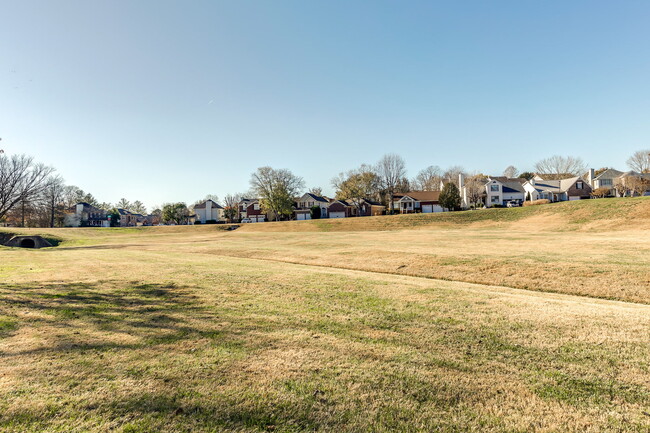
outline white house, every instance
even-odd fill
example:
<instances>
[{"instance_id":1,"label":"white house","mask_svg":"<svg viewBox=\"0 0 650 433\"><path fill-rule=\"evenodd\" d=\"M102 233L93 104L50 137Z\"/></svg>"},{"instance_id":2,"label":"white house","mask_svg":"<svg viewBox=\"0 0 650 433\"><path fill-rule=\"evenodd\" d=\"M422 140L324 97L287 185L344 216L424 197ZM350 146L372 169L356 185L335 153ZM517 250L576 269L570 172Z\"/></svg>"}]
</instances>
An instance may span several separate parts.
<instances>
[{"instance_id":1,"label":"white house","mask_svg":"<svg viewBox=\"0 0 650 433\"><path fill-rule=\"evenodd\" d=\"M496 205L500 206L504 206L511 202L515 202L521 205L525 199L526 192L523 185L527 180L520 178L513 178L493 176L489 176L480 182L484 182L483 187L480 195L480 199L486 207L492 207ZM471 199L468 188L470 188L465 182L464 176L461 174L459 180L463 208L468 208L475 203L470 203Z\"/></svg>"},{"instance_id":2,"label":"white house","mask_svg":"<svg viewBox=\"0 0 650 433\"><path fill-rule=\"evenodd\" d=\"M547 199L552 202L565 201L570 201L591 198L592 187L582 177L578 176L561 179L545 180L543 175L537 175L522 185L530 199L530 200Z\"/></svg>"},{"instance_id":3,"label":"white house","mask_svg":"<svg viewBox=\"0 0 650 433\"><path fill-rule=\"evenodd\" d=\"M295 210L296 220L307 220L311 219L311 208L315 206L319 206L321 210L321 218L328 218L328 208L330 203L328 199L323 197L318 196L310 193L306 193L297 200L297 206Z\"/></svg>"},{"instance_id":4,"label":"white house","mask_svg":"<svg viewBox=\"0 0 650 433\"><path fill-rule=\"evenodd\" d=\"M204 225L207 221L218 221L223 220L223 207L218 204L212 200L207 200L203 202L194 206L194 210L197 217L194 219Z\"/></svg>"}]
</instances>

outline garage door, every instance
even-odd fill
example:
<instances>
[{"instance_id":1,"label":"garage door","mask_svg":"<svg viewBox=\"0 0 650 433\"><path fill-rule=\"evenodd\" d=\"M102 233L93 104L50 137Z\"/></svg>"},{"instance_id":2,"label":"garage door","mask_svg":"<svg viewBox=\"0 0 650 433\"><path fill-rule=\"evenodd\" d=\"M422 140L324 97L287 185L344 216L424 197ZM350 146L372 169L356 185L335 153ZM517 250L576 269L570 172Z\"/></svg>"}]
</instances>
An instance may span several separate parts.
<instances>
[{"instance_id":1,"label":"garage door","mask_svg":"<svg viewBox=\"0 0 650 433\"><path fill-rule=\"evenodd\" d=\"M578 196L570 196L569 198L569 202L570 201L580 200L582 198Z\"/></svg>"},{"instance_id":2,"label":"garage door","mask_svg":"<svg viewBox=\"0 0 650 433\"><path fill-rule=\"evenodd\" d=\"M297 220L307 220L311 219L311 218L310 214L297 214Z\"/></svg>"},{"instance_id":3,"label":"garage door","mask_svg":"<svg viewBox=\"0 0 650 433\"><path fill-rule=\"evenodd\" d=\"M345 212L330 212L329 217L330 218L345 218Z\"/></svg>"},{"instance_id":4,"label":"garage door","mask_svg":"<svg viewBox=\"0 0 650 433\"><path fill-rule=\"evenodd\" d=\"M422 212L425 213L432 213L433 211L433 205L422 205Z\"/></svg>"}]
</instances>

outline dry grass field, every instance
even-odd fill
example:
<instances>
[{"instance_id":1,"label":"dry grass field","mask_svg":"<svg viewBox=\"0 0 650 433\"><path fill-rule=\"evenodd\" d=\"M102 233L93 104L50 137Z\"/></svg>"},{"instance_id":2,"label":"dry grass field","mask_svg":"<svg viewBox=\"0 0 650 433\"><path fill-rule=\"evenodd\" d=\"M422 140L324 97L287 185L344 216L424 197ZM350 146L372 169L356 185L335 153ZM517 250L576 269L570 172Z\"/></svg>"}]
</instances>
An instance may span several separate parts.
<instances>
[{"instance_id":1,"label":"dry grass field","mask_svg":"<svg viewBox=\"0 0 650 433\"><path fill-rule=\"evenodd\" d=\"M0 432L332 432L650 432L650 199L623 199L439 215L420 215L326 221L254 224L226 232L221 226L114 229L27 230L60 240L58 248L31 250L0 247Z\"/></svg>"}]
</instances>

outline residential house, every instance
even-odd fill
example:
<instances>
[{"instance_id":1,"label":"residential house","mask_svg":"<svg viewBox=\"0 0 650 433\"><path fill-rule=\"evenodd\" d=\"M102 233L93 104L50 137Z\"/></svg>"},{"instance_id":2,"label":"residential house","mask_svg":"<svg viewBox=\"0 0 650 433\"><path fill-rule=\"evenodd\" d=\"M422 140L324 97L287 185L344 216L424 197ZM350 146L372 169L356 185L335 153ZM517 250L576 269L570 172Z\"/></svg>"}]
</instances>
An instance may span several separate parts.
<instances>
[{"instance_id":1,"label":"residential house","mask_svg":"<svg viewBox=\"0 0 650 433\"><path fill-rule=\"evenodd\" d=\"M134 227L138 225L138 218L137 214L135 214L125 209L119 208L117 210L120 216L120 227Z\"/></svg>"},{"instance_id":2,"label":"residential house","mask_svg":"<svg viewBox=\"0 0 650 433\"><path fill-rule=\"evenodd\" d=\"M346 201L350 206L350 216L379 216L385 214L386 207L378 202L363 198L364 199L351 199Z\"/></svg>"},{"instance_id":3,"label":"residential house","mask_svg":"<svg viewBox=\"0 0 650 433\"><path fill-rule=\"evenodd\" d=\"M594 169L589 170L584 177L592 188L592 190L603 188L607 188L609 192L608 196L616 196L616 191L615 186L618 180L624 173L620 171L610 168L596 175Z\"/></svg>"},{"instance_id":4,"label":"residential house","mask_svg":"<svg viewBox=\"0 0 650 433\"><path fill-rule=\"evenodd\" d=\"M257 199L252 199L242 198L238 206L239 212L239 219L249 218L252 222L263 222L268 220L267 216L262 210L260 201Z\"/></svg>"},{"instance_id":5,"label":"residential house","mask_svg":"<svg viewBox=\"0 0 650 433\"><path fill-rule=\"evenodd\" d=\"M486 207L501 206L506 206L510 201L520 205L524 202L526 194L523 185L527 179L519 178L510 178L502 176L489 176L480 182L484 183L480 193L480 199ZM461 174L459 180L463 208L469 208L472 204L476 205L476 203L470 203L471 199L470 194L463 175Z\"/></svg>"},{"instance_id":6,"label":"residential house","mask_svg":"<svg viewBox=\"0 0 650 433\"><path fill-rule=\"evenodd\" d=\"M367 199L357 199L339 200L331 199L328 209L328 218L360 217L371 216L379 216L385 214L386 207L378 202Z\"/></svg>"},{"instance_id":7,"label":"residential house","mask_svg":"<svg viewBox=\"0 0 650 433\"><path fill-rule=\"evenodd\" d=\"M107 212L104 210L91 205L85 202L79 202L72 208L71 208L66 217L65 221L65 225L70 226L93 227L110 227L110 221Z\"/></svg>"},{"instance_id":8,"label":"residential house","mask_svg":"<svg viewBox=\"0 0 650 433\"><path fill-rule=\"evenodd\" d=\"M347 202L343 200L338 200L332 199L328 207L328 218L344 218L352 216L352 206Z\"/></svg>"},{"instance_id":9,"label":"residential house","mask_svg":"<svg viewBox=\"0 0 650 433\"><path fill-rule=\"evenodd\" d=\"M210 199L205 201L194 206L194 211L196 215L195 220L205 225L208 221L212 222L223 221L223 207L214 201Z\"/></svg>"},{"instance_id":10,"label":"residential house","mask_svg":"<svg viewBox=\"0 0 650 433\"><path fill-rule=\"evenodd\" d=\"M391 208L399 213L424 213L443 212L443 208L439 204L440 191L410 191L406 193L394 193L391 202Z\"/></svg>"},{"instance_id":11,"label":"residential house","mask_svg":"<svg viewBox=\"0 0 650 433\"><path fill-rule=\"evenodd\" d=\"M321 213L321 218L328 218L328 208L330 203L328 199L311 193L305 193L303 196L296 200L296 208L294 211L296 220L307 220L311 219L311 208L315 206L320 207Z\"/></svg>"},{"instance_id":12,"label":"residential house","mask_svg":"<svg viewBox=\"0 0 650 433\"><path fill-rule=\"evenodd\" d=\"M650 173L639 173L635 171L627 171L615 180L615 186L619 196L650 196Z\"/></svg>"},{"instance_id":13,"label":"residential house","mask_svg":"<svg viewBox=\"0 0 650 433\"><path fill-rule=\"evenodd\" d=\"M561 179L557 179L555 175L551 176L547 176L543 174L536 174L533 178L523 184L524 189L526 192L526 197L533 201L540 199L547 199L552 202L569 201L591 198L592 187L581 176L575 176ZM548 181L549 177L553 178Z\"/></svg>"}]
</instances>

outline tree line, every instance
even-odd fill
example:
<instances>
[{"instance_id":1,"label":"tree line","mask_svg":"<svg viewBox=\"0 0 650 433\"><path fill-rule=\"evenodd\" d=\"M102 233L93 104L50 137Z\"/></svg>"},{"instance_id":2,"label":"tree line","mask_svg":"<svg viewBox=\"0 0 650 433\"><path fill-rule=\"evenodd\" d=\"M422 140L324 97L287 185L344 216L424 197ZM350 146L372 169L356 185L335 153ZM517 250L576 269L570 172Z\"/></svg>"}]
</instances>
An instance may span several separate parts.
<instances>
[{"instance_id":1,"label":"tree line","mask_svg":"<svg viewBox=\"0 0 650 433\"><path fill-rule=\"evenodd\" d=\"M85 202L110 214L118 214L116 209L124 209L133 213L145 215L148 211L139 199L132 202L124 198L116 203L98 202L92 195L73 185L66 185L62 177L55 173L54 168L35 161L33 157L25 155L6 155L0 152L0 222L25 227L58 227L64 224L66 214L77 202ZM332 178L331 185L335 191L335 198L346 201L360 208L366 199L387 206L393 194L416 190L441 192L440 204L449 209L457 208L454 204L459 195L458 180L461 173L467 178L465 186L470 202L476 203L482 191L480 180L486 176L479 172L467 172L460 164L443 169L433 164L421 170L412 178L408 178L405 160L397 154L387 154L374 164L362 164L356 168L341 172ZM295 199L305 191L305 181L287 169L277 169L267 166L258 168L251 176L249 192L226 195L222 203L225 217L232 221L238 216L238 204L243 197L259 199L263 210L277 219L289 219L293 214ZM578 157L556 155L534 163L534 171L540 173L577 176L586 173L587 165ZM180 202L165 204L151 213L157 215L165 222L187 223L193 211L193 207ZM637 151L627 159L627 164L630 169L640 173L650 173L650 149ZM503 175L510 178L519 177L529 179L533 177L533 172L520 172L512 165L503 170ZM314 187L306 191L322 196L322 188ZM210 195L206 197L218 202L218 196ZM449 206L444 206L442 201L449 199ZM596 174L608 168L603 166Z\"/></svg>"},{"instance_id":2,"label":"tree line","mask_svg":"<svg viewBox=\"0 0 650 433\"><path fill-rule=\"evenodd\" d=\"M74 185L67 185L62 177L56 173L54 168L36 161L33 157L25 155L7 155L0 152L0 222L22 227L60 227L64 225L66 215L74 205L80 202L85 202L108 213L117 213L118 208L125 209L133 213L146 214L147 210L143 203L138 200L131 202L123 198L117 203L100 202L91 194Z\"/></svg>"}]
</instances>

